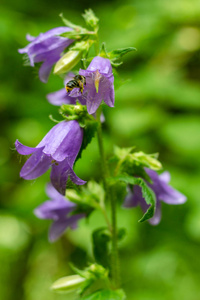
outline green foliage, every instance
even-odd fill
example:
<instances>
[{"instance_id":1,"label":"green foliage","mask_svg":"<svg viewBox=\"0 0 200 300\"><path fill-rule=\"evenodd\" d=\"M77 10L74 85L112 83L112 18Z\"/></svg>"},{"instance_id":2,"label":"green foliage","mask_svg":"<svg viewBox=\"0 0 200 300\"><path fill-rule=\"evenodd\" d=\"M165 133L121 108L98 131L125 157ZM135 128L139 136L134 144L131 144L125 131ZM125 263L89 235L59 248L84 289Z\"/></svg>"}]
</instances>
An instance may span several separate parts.
<instances>
[{"instance_id":1,"label":"green foliage","mask_svg":"<svg viewBox=\"0 0 200 300\"><path fill-rule=\"evenodd\" d=\"M84 11L86 12L82 15L86 22L86 24L97 30L98 28L99 19L95 16L94 12L90 9Z\"/></svg>"},{"instance_id":2,"label":"green foliage","mask_svg":"<svg viewBox=\"0 0 200 300\"><path fill-rule=\"evenodd\" d=\"M141 177L148 181L150 181L150 179L146 172L145 173L144 167L146 167L155 170L160 170L162 167L161 163L157 160L158 155L157 153L153 154L146 154L142 151L138 152L134 152L135 147L125 148L120 148L116 146L114 148L114 155L110 161L116 163L115 171L114 172L115 176L120 173L125 173L127 174Z\"/></svg>"},{"instance_id":3,"label":"green foliage","mask_svg":"<svg viewBox=\"0 0 200 300\"><path fill-rule=\"evenodd\" d=\"M95 259L96 262L100 264L106 268L110 269L110 258L111 260L110 251L111 233L106 226L102 228L99 228L93 232L92 237L93 252ZM122 228L118 230L117 235L119 241L123 239L125 236L126 232L124 228Z\"/></svg>"},{"instance_id":4,"label":"green foliage","mask_svg":"<svg viewBox=\"0 0 200 300\"><path fill-rule=\"evenodd\" d=\"M114 291L110 290L102 290L95 292L96 293L84 297L80 299L83 300L125 300L126 298L126 297L123 290L118 290Z\"/></svg>"},{"instance_id":5,"label":"green foliage","mask_svg":"<svg viewBox=\"0 0 200 300\"><path fill-rule=\"evenodd\" d=\"M99 123L95 120L89 121L89 120L85 122L84 132L83 141L81 147L81 148L77 157L77 159L81 157L82 152L88 145L92 140L94 137L97 130L98 124Z\"/></svg>"},{"instance_id":6,"label":"green foliage","mask_svg":"<svg viewBox=\"0 0 200 300\"><path fill-rule=\"evenodd\" d=\"M102 43L101 50L99 55L106 58L110 59L111 64L115 67L117 67L123 63L122 61L119 61L122 57L123 56L128 53L132 51L138 50L137 49L133 47L123 48L110 51L112 52L107 52L105 44L106 43Z\"/></svg>"},{"instance_id":7,"label":"green foliage","mask_svg":"<svg viewBox=\"0 0 200 300\"><path fill-rule=\"evenodd\" d=\"M127 183L128 184L134 185L138 185L140 186L142 190L142 194L147 204L150 205L150 206L143 216L139 221L139 222L143 222L153 217L153 216L155 212L156 200L154 192L152 190L146 183L142 178L137 178L130 176L125 175L121 175L118 177L114 179L119 180L120 180Z\"/></svg>"},{"instance_id":8,"label":"green foliage","mask_svg":"<svg viewBox=\"0 0 200 300\"><path fill-rule=\"evenodd\" d=\"M87 186L83 186L79 189L75 190L76 189L67 189L66 192L66 197L71 201L77 204L83 211L87 211L93 209L100 209L104 208L104 197L105 195L104 190L101 185L93 181L87 182Z\"/></svg>"},{"instance_id":9,"label":"green foliage","mask_svg":"<svg viewBox=\"0 0 200 300\"><path fill-rule=\"evenodd\" d=\"M110 268L110 254L109 243L111 239L111 235L109 230L106 228L100 228L96 230L95 230L92 235L93 247L93 252L96 262L107 268Z\"/></svg>"}]
</instances>

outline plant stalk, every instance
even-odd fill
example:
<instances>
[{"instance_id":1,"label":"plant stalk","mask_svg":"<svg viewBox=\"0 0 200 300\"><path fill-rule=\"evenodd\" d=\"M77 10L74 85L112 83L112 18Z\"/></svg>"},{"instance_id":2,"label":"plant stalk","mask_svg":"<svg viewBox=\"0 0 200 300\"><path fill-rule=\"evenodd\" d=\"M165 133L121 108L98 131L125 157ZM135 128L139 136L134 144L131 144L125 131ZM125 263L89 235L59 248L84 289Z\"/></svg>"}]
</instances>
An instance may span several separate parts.
<instances>
[{"instance_id":1,"label":"plant stalk","mask_svg":"<svg viewBox=\"0 0 200 300\"><path fill-rule=\"evenodd\" d=\"M112 284L114 289L118 289L120 284L119 265L118 249L117 244L117 228L116 207L116 201L115 192L113 186L109 186L107 180L109 176L109 172L106 160L105 155L103 144L103 140L102 129L100 118L101 113L101 109L100 107L97 111L98 128L97 131L98 142L101 159L102 176L106 197L110 203L111 207L111 228L109 228L111 232L112 240L111 262L111 268Z\"/></svg>"}]
</instances>

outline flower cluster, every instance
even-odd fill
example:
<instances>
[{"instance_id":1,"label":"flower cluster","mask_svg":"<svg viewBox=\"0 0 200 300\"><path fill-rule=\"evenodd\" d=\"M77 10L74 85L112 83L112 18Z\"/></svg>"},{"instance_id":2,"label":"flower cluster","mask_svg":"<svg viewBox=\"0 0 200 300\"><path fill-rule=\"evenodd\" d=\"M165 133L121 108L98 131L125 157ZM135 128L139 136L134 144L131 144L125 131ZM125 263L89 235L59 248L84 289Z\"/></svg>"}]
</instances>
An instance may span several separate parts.
<instances>
[{"instance_id":1,"label":"flower cluster","mask_svg":"<svg viewBox=\"0 0 200 300\"><path fill-rule=\"evenodd\" d=\"M83 112L87 114L87 119L95 123L96 113L98 109L103 101L110 107L114 107L115 98L114 93L114 79L112 65L117 65L115 61L126 53L135 49L132 47L114 50L108 53L103 45L101 50L91 61L88 67L79 70L79 76L71 72L65 75L64 84L68 91L64 88L58 91L48 94L47 98L50 103L57 106L66 105L71 105L66 108L66 115L61 108L61 114L65 119L53 127L36 147L31 148L22 144L17 140L15 144L18 153L25 156L30 155L20 172L20 176L25 179L30 180L37 178L51 168L50 178L51 182L47 189L47 194L51 199L40 205L35 211L36 216L42 219L52 219L53 223L50 229L49 235L49 239L53 241L59 238L68 227L76 227L77 221L86 215L75 213L76 205L65 198L67 183L69 179L76 185L83 185L87 182L78 177L73 170L75 161L81 148L86 125L77 112L80 107L79 114ZM30 43L24 49L19 49L19 53L26 54L32 67L37 63L42 62L39 72L39 77L42 82L47 82L51 70L54 64L54 74L62 74L71 70L83 57L86 64L89 47L93 44L94 40L89 37L92 32L80 27L77 27L70 23L72 28L64 26L52 29L35 37L27 35L27 39ZM138 177L146 172L152 183L146 181L145 186L146 184L154 191L156 198L156 207L154 216L149 220L151 224L155 225L159 223L161 216L161 201L170 204L181 204L186 201L186 197L168 185L170 178L168 171L158 175L154 170L162 165L158 162L155 169L155 161L154 156L146 155L140 151L140 156L132 155L132 150L122 150L118 150L121 163L126 157L130 157L130 163L134 164L136 159L139 172L133 176ZM149 206L143 197L141 186L135 185L126 197L124 203L124 207L130 208L140 205L145 213L148 210ZM98 26L98 21L91 10L85 16L88 22L93 29L97 30ZM70 111L71 107L77 113L72 116ZM81 78L84 82L78 82L75 78ZM77 101L81 104L75 107ZM97 36L96 30L93 36Z\"/></svg>"}]
</instances>

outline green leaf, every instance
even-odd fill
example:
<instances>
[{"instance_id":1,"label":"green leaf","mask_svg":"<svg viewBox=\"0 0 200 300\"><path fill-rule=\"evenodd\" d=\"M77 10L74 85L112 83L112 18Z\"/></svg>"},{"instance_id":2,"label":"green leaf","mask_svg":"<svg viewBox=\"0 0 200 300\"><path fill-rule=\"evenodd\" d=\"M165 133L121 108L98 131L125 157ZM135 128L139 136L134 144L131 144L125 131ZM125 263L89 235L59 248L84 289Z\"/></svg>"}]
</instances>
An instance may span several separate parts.
<instances>
[{"instance_id":1,"label":"green leaf","mask_svg":"<svg viewBox=\"0 0 200 300\"><path fill-rule=\"evenodd\" d=\"M111 234L107 227L103 227L94 231L92 235L93 247L93 253L96 261L100 264L106 268L110 268L110 249L109 244L111 241ZM117 233L117 236L119 241L123 239L126 233L126 231L124 228L120 228Z\"/></svg>"},{"instance_id":2,"label":"green leaf","mask_svg":"<svg viewBox=\"0 0 200 300\"><path fill-rule=\"evenodd\" d=\"M114 50L108 53L107 52L108 57L112 60L117 60L119 59L124 55L132 51L136 51L137 49L133 47L129 47L127 48L123 48Z\"/></svg>"},{"instance_id":3,"label":"green leaf","mask_svg":"<svg viewBox=\"0 0 200 300\"><path fill-rule=\"evenodd\" d=\"M75 203L78 205L77 209L73 211L74 213L83 212L87 214L91 213L91 210L96 209L100 209L105 206L104 205L104 201L105 193L103 187L99 184L93 181L89 181L87 185L85 186L79 187L78 189L74 188L75 189L70 188L66 189L66 196L70 201Z\"/></svg>"},{"instance_id":4,"label":"green leaf","mask_svg":"<svg viewBox=\"0 0 200 300\"><path fill-rule=\"evenodd\" d=\"M120 180L129 184L135 185L139 185L140 186L142 190L142 194L147 204L151 206L147 209L147 210L143 216L139 221L139 222L143 222L153 217L154 213L155 213L156 199L154 192L152 190L146 183L142 178L136 178L131 176L125 175L121 175L117 177L115 177L116 180Z\"/></svg>"},{"instance_id":5,"label":"green leaf","mask_svg":"<svg viewBox=\"0 0 200 300\"><path fill-rule=\"evenodd\" d=\"M82 152L88 145L91 141L95 135L96 132L98 127L98 122L95 120L85 120L85 123L83 139L81 147L78 155L76 159L77 161L80 157L81 159Z\"/></svg>"},{"instance_id":6,"label":"green leaf","mask_svg":"<svg viewBox=\"0 0 200 300\"><path fill-rule=\"evenodd\" d=\"M93 247L93 253L96 261L103 266L109 268L110 266L110 258L109 243L111 239L111 235L107 228L100 228L96 230L95 230L92 235Z\"/></svg>"},{"instance_id":7,"label":"green leaf","mask_svg":"<svg viewBox=\"0 0 200 300\"><path fill-rule=\"evenodd\" d=\"M83 29L83 28L75 24L74 24L65 18L64 17L62 12L59 16L60 16L64 24L68 27L72 28L73 29L77 29L75 30L79 29Z\"/></svg>"},{"instance_id":8,"label":"green leaf","mask_svg":"<svg viewBox=\"0 0 200 300\"><path fill-rule=\"evenodd\" d=\"M80 299L83 300L125 300L126 298L124 291L120 289L121 290L114 290L116 291L110 290L101 290L94 293L90 295L86 296Z\"/></svg>"}]
</instances>

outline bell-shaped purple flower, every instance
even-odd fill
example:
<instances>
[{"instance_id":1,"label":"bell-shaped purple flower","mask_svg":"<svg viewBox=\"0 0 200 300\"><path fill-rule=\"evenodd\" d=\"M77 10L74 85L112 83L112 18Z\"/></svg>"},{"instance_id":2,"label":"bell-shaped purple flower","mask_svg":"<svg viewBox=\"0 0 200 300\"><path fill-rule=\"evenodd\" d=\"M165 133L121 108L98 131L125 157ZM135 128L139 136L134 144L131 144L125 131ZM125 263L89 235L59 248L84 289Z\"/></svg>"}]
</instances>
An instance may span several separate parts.
<instances>
[{"instance_id":1,"label":"bell-shaped purple flower","mask_svg":"<svg viewBox=\"0 0 200 300\"><path fill-rule=\"evenodd\" d=\"M77 226L77 221L86 216L83 214L77 214L73 215L72 213L76 208L76 204L75 204L71 202L62 195L50 184L47 187L46 192L50 199L39 206L34 210L35 215L39 218L42 219L52 219L53 221L49 231L49 239L52 243L53 242L59 238L65 231L66 229L70 227L74 230Z\"/></svg>"},{"instance_id":2,"label":"bell-shaped purple flower","mask_svg":"<svg viewBox=\"0 0 200 300\"><path fill-rule=\"evenodd\" d=\"M41 81L46 83L47 81L53 65L60 59L60 56L64 49L68 47L73 41L73 40L59 36L61 34L73 30L68 27L58 27L48 31L44 33L40 33L38 37L32 37L29 33L26 37L30 43L25 48L17 50L22 54L27 54L29 58L31 67L35 65L34 64L39 62L43 62L40 68L39 73L39 77Z\"/></svg>"},{"instance_id":3,"label":"bell-shaped purple flower","mask_svg":"<svg viewBox=\"0 0 200 300\"><path fill-rule=\"evenodd\" d=\"M152 189L155 194L156 198L156 208L154 216L148 221L153 225L157 225L160 221L161 217L161 201L165 202L165 203L174 205L181 204L182 204L187 200L185 196L173 188L168 184L170 180L170 173L168 172L164 172L160 175L159 175L154 171L150 169L146 168L145 169L146 173L148 174L152 182L152 183L147 182L148 186ZM141 187L137 186L134 186L133 191L129 191L129 192L125 199L123 206L127 208L135 207L139 204L145 213L149 207L149 206L145 201L142 195L142 192Z\"/></svg>"},{"instance_id":4,"label":"bell-shaped purple flower","mask_svg":"<svg viewBox=\"0 0 200 300\"><path fill-rule=\"evenodd\" d=\"M87 109L89 114L95 113L103 100L109 107L114 107L114 77L112 71L112 67L109 59L97 56L92 61L86 70L80 69L79 74L86 78L86 85L84 86L83 95L78 88L74 89L68 94L73 97L81 96L83 100L82 101L86 100Z\"/></svg>"},{"instance_id":5,"label":"bell-shaped purple flower","mask_svg":"<svg viewBox=\"0 0 200 300\"><path fill-rule=\"evenodd\" d=\"M28 159L22 168L20 172L20 176L25 179L30 180L37 178L43 174L51 167L51 181L53 185L61 194L65 195L66 184L69 177L75 184L80 185L86 184L84 183L86 182L77 177L73 170L73 165L81 146L83 137L83 129L80 127L78 122L74 120L70 121L63 121L54 126L47 134L42 140L35 148L27 147L22 144L17 140L15 143L16 149L20 154L24 155L28 155L32 154Z\"/></svg>"}]
</instances>

